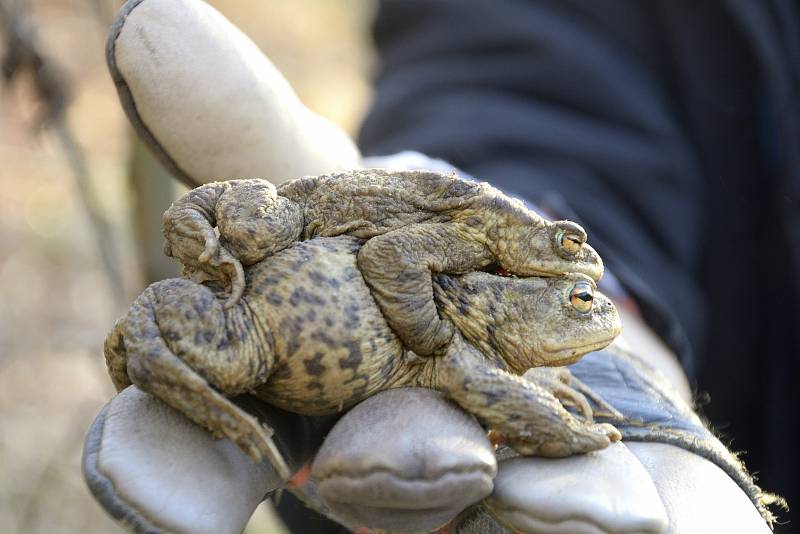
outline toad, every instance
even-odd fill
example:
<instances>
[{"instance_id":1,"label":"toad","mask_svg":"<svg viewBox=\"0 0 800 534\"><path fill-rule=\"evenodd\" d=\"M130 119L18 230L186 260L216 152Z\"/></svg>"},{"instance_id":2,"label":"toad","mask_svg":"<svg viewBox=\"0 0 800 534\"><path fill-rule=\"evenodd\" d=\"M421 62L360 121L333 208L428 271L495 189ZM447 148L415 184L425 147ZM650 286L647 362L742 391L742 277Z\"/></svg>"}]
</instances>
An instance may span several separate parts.
<instances>
[{"instance_id":1,"label":"toad","mask_svg":"<svg viewBox=\"0 0 800 534\"><path fill-rule=\"evenodd\" d=\"M302 241L245 269L246 289L235 306L224 308L226 293L220 285L203 285L187 279L169 279L152 284L139 297L105 340L105 356L110 375L118 391L132 384L166 402L203 427L238 444L255 462L267 457L285 478L289 473L266 428L226 397L247 393L287 410L312 416L340 412L379 391L408 385L437 389L501 435L520 453L558 457L602 448L621 437L613 425L593 423L587 398L612 411L564 369L542 367L564 365L609 344L622 329L613 303L596 291L593 279L580 273L556 278L514 278L477 271L459 276L435 274L432 299L439 313L454 325L456 332L443 355L421 358L405 346L385 319L359 269L356 258L364 240L345 236ZM564 407L573 404L584 417L577 417Z\"/></svg>"}]
</instances>

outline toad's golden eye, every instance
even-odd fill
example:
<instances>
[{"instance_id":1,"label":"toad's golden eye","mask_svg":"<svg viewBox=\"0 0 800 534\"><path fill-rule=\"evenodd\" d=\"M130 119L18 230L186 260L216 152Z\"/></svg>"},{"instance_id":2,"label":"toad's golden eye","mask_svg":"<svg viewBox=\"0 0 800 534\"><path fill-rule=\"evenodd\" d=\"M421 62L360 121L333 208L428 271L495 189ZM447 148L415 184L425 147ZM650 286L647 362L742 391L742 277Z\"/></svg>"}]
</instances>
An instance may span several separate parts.
<instances>
[{"instance_id":1,"label":"toad's golden eye","mask_svg":"<svg viewBox=\"0 0 800 534\"><path fill-rule=\"evenodd\" d=\"M577 234L569 232L562 232L559 237L559 243L563 251L570 255L576 255L580 251L583 244L583 240L581 236Z\"/></svg>"},{"instance_id":2,"label":"toad's golden eye","mask_svg":"<svg viewBox=\"0 0 800 534\"><path fill-rule=\"evenodd\" d=\"M587 313L592 309L593 301L593 288L588 282L577 282L570 293L570 303L575 309L582 313Z\"/></svg>"}]
</instances>

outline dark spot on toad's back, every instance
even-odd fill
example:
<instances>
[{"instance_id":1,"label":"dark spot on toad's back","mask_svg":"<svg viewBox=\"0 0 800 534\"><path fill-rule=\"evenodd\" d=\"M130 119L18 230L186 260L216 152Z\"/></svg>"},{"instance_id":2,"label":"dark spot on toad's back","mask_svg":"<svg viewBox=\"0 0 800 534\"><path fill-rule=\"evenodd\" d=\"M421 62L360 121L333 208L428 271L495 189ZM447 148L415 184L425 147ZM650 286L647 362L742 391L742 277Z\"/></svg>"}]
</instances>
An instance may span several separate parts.
<instances>
[{"instance_id":1,"label":"dark spot on toad's back","mask_svg":"<svg viewBox=\"0 0 800 534\"><path fill-rule=\"evenodd\" d=\"M334 276L330 277L318 271L311 271L308 275L312 282L318 285L325 285L334 289L338 289L341 285L340 281Z\"/></svg>"},{"instance_id":2,"label":"dark spot on toad's back","mask_svg":"<svg viewBox=\"0 0 800 534\"><path fill-rule=\"evenodd\" d=\"M341 275L342 280L347 281L353 280L355 278L361 276L360 272L356 270L353 266L348 266L341 270Z\"/></svg>"},{"instance_id":3,"label":"dark spot on toad's back","mask_svg":"<svg viewBox=\"0 0 800 534\"><path fill-rule=\"evenodd\" d=\"M341 369L350 369L355 370L360 366L363 361L363 356L359 342L350 341L344 344L349 351L348 356L339 360L339 365Z\"/></svg>"},{"instance_id":4,"label":"dark spot on toad's back","mask_svg":"<svg viewBox=\"0 0 800 534\"><path fill-rule=\"evenodd\" d=\"M303 298L304 289L301 287L297 287L299 288L295 288L290 297L289 304L294 307L296 307L299 305Z\"/></svg>"},{"instance_id":5,"label":"dark spot on toad's back","mask_svg":"<svg viewBox=\"0 0 800 534\"><path fill-rule=\"evenodd\" d=\"M320 376L325 372L326 368L321 362L323 355L321 352L316 352L312 358L304 360L304 364L307 372L311 375L316 376Z\"/></svg>"},{"instance_id":6,"label":"dark spot on toad's back","mask_svg":"<svg viewBox=\"0 0 800 534\"><path fill-rule=\"evenodd\" d=\"M292 306L298 306L301 302L319 306L325 304L325 300L321 297L306 290L306 287L296 287L292 294L289 301Z\"/></svg>"},{"instance_id":7,"label":"dark spot on toad's back","mask_svg":"<svg viewBox=\"0 0 800 534\"><path fill-rule=\"evenodd\" d=\"M201 345L199 346L210 344L214 337L214 332L206 330L207 331L199 331L195 332L194 341L195 345Z\"/></svg>"},{"instance_id":8,"label":"dark spot on toad's back","mask_svg":"<svg viewBox=\"0 0 800 534\"><path fill-rule=\"evenodd\" d=\"M348 307L345 311L346 315L344 323L344 327L348 329L353 330L357 328L359 324L359 318L358 311Z\"/></svg>"},{"instance_id":9,"label":"dark spot on toad's back","mask_svg":"<svg viewBox=\"0 0 800 534\"><path fill-rule=\"evenodd\" d=\"M337 343L324 331L316 331L311 334L310 337L313 340L318 341L323 343L330 348L334 349L338 347Z\"/></svg>"},{"instance_id":10,"label":"dark spot on toad's back","mask_svg":"<svg viewBox=\"0 0 800 534\"><path fill-rule=\"evenodd\" d=\"M301 329L294 319L291 317L284 317L279 324L279 332L287 338L295 338L299 337L301 333Z\"/></svg>"},{"instance_id":11,"label":"dark spot on toad's back","mask_svg":"<svg viewBox=\"0 0 800 534\"><path fill-rule=\"evenodd\" d=\"M300 336L301 332L300 325L290 317L288 317L281 320L279 327L281 336L286 340L287 345L286 347L287 355L291 356L301 347L301 338Z\"/></svg>"}]
</instances>

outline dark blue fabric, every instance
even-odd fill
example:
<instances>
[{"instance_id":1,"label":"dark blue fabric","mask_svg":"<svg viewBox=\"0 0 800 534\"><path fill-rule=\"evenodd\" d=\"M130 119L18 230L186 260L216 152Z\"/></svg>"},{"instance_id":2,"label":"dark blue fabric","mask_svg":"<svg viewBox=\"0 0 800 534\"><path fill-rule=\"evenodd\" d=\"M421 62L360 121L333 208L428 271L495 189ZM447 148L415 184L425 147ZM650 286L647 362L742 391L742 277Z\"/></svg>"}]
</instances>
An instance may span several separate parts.
<instances>
[{"instance_id":1,"label":"dark blue fabric","mask_svg":"<svg viewBox=\"0 0 800 534\"><path fill-rule=\"evenodd\" d=\"M728 0L708 3L694 0L499 0L384 0L373 27L381 63L374 102L360 134L361 149L370 156L411 149L450 161L470 174L534 201L554 191L566 199L589 231L590 241L638 302L647 321L679 355L694 384L712 397L704 412L725 433L733 437L733 449L749 451L745 458L766 488L796 501L798 462L790 431L797 423L800 334L800 43L798 3L792 0Z\"/></svg>"}]
</instances>

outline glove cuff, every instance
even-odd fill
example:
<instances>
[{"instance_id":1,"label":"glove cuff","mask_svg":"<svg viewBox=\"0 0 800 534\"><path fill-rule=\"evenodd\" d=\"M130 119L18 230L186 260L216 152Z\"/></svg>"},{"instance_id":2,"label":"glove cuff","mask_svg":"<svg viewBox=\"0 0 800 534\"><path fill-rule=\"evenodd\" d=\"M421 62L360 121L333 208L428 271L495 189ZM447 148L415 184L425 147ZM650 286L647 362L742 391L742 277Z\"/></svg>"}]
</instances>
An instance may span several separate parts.
<instances>
[{"instance_id":1,"label":"glove cuff","mask_svg":"<svg viewBox=\"0 0 800 534\"><path fill-rule=\"evenodd\" d=\"M620 430L624 442L643 442L667 444L678 447L711 461L726 473L748 496L763 518L771 525L775 518L768 508L778 498L762 491L745 468L744 463L719 440L687 403L683 401L661 373L616 344L604 350L590 354L570 367L570 371L623 415L623 420L606 418L600 414L596 419L600 422L610 422Z\"/></svg>"}]
</instances>

